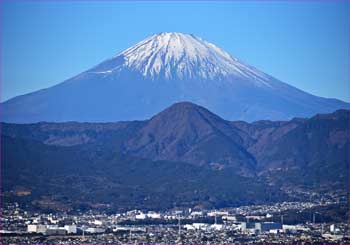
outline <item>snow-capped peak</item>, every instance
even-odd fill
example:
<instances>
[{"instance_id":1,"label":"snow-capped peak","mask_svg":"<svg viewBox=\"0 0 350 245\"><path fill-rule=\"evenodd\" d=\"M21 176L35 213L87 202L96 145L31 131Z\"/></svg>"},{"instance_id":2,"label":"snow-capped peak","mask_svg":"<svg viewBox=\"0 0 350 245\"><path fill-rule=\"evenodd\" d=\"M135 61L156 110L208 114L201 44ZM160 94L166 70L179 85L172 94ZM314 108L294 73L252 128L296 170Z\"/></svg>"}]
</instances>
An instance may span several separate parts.
<instances>
[{"instance_id":1,"label":"snow-capped peak","mask_svg":"<svg viewBox=\"0 0 350 245\"><path fill-rule=\"evenodd\" d=\"M121 58L122 57L124 62L113 67L107 65L108 69L95 71L99 73L112 73L126 67L131 70L139 72L145 77L154 79L159 78L170 79L203 79L207 80L218 79L233 77L245 80L258 81L265 83L269 78L267 75L250 66L244 64L223 50L213 44L193 35L173 32L163 32L149 37L113 57L110 61Z\"/></svg>"}]
</instances>

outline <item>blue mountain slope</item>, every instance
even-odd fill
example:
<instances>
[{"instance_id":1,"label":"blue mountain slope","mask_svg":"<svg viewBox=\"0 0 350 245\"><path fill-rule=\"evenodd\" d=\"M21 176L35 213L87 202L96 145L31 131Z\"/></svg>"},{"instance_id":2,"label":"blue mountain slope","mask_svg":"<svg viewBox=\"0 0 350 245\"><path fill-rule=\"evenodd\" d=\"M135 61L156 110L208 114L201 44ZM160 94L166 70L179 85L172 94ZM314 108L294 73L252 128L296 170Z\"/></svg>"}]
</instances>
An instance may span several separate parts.
<instances>
[{"instance_id":1,"label":"blue mountain slope","mask_svg":"<svg viewBox=\"0 0 350 245\"><path fill-rule=\"evenodd\" d=\"M318 113L327 113L343 108L350 108L350 104L339 100L322 98L309 94L276 79L242 62L216 46L200 38L191 35L179 33L161 33L149 37L139 43L94 67L55 86L11 99L1 104L2 110L2 121L23 123L43 121L76 121L99 122L142 119L148 118L174 103L182 101L190 101L205 107L226 119L252 121L264 119L277 120L285 120L295 117L308 117Z\"/></svg>"}]
</instances>

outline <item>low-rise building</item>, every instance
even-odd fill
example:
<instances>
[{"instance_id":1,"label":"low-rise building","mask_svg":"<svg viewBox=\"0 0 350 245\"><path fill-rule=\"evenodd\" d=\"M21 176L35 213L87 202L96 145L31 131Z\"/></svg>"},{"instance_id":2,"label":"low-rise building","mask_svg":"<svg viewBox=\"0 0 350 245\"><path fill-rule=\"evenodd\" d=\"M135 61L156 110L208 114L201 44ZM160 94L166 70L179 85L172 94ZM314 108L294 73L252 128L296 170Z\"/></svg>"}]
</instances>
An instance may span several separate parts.
<instances>
[{"instance_id":1,"label":"low-rise building","mask_svg":"<svg viewBox=\"0 0 350 245\"><path fill-rule=\"evenodd\" d=\"M282 225L281 223L271 222L265 222L261 223L255 223L255 229L259 232L257 233L270 232L270 230L282 230Z\"/></svg>"},{"instance_id":2,"label":"low-rise building","mask_svg":"<svg viewBox=\"0 0 350 245\"><path fill-rule=\"evenodd\" d=\"M189 230L196 230L196 229L193 225L189 224L185 224L184 227L184 229Z\"/></svg>"},{"instance_id":3,"label":"low-rise building","mask_svg":"<svg viewBox=\"0 0 350 245\"><path fill-rule=\"evenodd\" d=\"M136 219L141 220L146 219L146 214L145 214L141 212L142 213L137 214L135 217Z\"/></svg>"},{"instance_id":4,"label":"low-rise building","mask_svg":"<svg viewBox=\"0 0 350 245\"><path fill-rule=\"evenodd\" d=\"M147 217L153 219L160 219L161 217L160 213L158 213L150 211L150 212L147 213Z\"/></svg>"},{"instance_id":5,"label":"low-rise building","mask_svg":"<svg viewBox=\"0 0 350 245\"><path fill-rule=\"evenodd\" d=\"M207 216L211 217L218 216L228 216L229 214L229 212L225 211L211 211L213 212L209 212L208 211Z\"/></svg>"},{"instance_id":6,"label":"low-rise building","mask_svg":"<svg viewBox=\"0 0 350 245\"><path fill-rule=\"evenodd\" d=\"M50 228L46 229L45 234L46 235L65 235L67 234L67 230L64 229L64 227L61 227L57 228Z\"/></svg>"},{"instance_id":7,"label":"low-rise building","mask_svg":"<svg viewBox=\"0 0 350 245\"><path fill-rule=\"evenodd\" d=\"M98 225L98 226L103 225L103 222L99 220L94 220L93 224Z\"/></svg>"},{"instance_id":8,"label":"low-rise building","mask_svg":"<svg viewBox=\"0 0 350 245\"><path fill-rule=\"evenodd\" d=\"M102 233L106 230L105 229L101 228L91 228L93 227L86 229L85 232L90 233Z\"/></svg>"},{"instance_id":9,"label":"low-rise building","mask_svg":"<svg viewBox=\"0 0 350 245\"><path fill-rule=\"evenodd\" d=\"M232 216L226 215L221 217L223 218L221 219L229 221L236 222L237 220L236 216Z\"/></svg>"},{"instance_id":10,"label":"low-rise building","mask_svg":"<svg viewBox=\"0 0 350 245\"><path fill-rule=\"evenodd\" d=\"M192 211L190 214L190 216L194 217L203 216L203 212L201 211Z\"/></svg>"},{"instance_id":11,"label":"low-rise building","mask_svg":"<svg viewBox=\"0 0 350 245\"><path fill-rule=\"evenodd\" d=\"M46 227L45 225L37 224L31 224L27 225L27 232L30 233L40 233L44 234L46 231Z\"/></svg>"},{"instance_id":12,"label":"low-rise building","mask_svg":"<svg viewBox=\"0 0 350 245\"><path fill-rule=\"evenodd\" d=\"M209 224L203 223L193 223L192 226L197 230L207 230L209 226Z\"/></svg>"},{"instance_id":13,"label":"low-rise building","mask_svg":"<svg viewBox=\"0 0 350 245\"><path fill-rule=\"evenodd\" d=\"M213 230L220 231L218 230L223 230L224 228L225 227L221 224L214 224L209 227Z\"/></svg>"},{"instance_id":14,"label":"low-rise building","mask_svg":"<svg viewBox=\"0 0 350 245\"><path fill-rule=\"evenodd\" d=\"M77 233L77 226L73 224L74 225L65 225L64 228L67 232L69 234L73 234Z\"/></svg>"}]
</instances>

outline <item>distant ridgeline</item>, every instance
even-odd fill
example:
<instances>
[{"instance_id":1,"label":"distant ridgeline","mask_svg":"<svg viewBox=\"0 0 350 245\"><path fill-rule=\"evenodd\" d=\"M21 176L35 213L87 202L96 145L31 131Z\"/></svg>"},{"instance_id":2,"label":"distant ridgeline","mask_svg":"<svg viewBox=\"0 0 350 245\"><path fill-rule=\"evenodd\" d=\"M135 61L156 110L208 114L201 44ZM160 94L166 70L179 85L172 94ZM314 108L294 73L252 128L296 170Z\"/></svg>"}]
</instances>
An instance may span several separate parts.
<instances>
[{"instance_id":1,"label":"distant ridgeline","mask_svg":"<svg viewBox=\"0 0 350 245\"><path fill-rule=\"evenodd\" d=\"M240 121L228 121L223 119L204 108L188 102L181 102L173 105L148 120L110 123L80 123L76 122L56 123L14 124L2 123L1 148L1 173L4 201L18 201L43 210L68 210L80 208L102 207L116 209L142 208L147 209L168 209L174 207L191 207L214 208L290 200L308 200L309 196L302 191L311 191L315 193L345 193L346 187L347 169L349 162L349 135L350 110L339 110L329 114L319 114L308 119L296 118L289 121L258 121L251 123Z\"/></svg>"}]
</instances>

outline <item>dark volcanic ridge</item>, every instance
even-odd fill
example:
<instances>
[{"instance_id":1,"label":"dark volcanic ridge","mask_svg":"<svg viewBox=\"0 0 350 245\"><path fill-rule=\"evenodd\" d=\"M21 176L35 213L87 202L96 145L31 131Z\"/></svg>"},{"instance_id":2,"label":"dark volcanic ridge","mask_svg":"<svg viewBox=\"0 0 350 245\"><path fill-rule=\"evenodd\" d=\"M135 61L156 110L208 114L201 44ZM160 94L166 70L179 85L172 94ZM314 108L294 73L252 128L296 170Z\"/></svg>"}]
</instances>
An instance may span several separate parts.
<instances>
[{"instance_id":1,"label":"dark volcanic ridge","mask_svg":"<svg viewBox=\"0 0 350 245\"><path fill-rule=\"evenodd\" d=\"M347 169L349 161L349 137L350 110L339 110L329 114L319 114L308 119L295 118L289 121L259 121L251 123L240 121L227 121L200 106L187 102L175 104L147 120L111 123L79 123L75 122L57 123L14 124L2 123L2 138L1 151L3 190L6 200L15 200L36 206L49 196L53 203L65 203L66 208L75 208L98 203L107 203L115 208L143 208L162 209L174 207L220 207L306 198L301 190L316 193L326 193L332 191L345 191ZM15 195L17 189L30 189L30 195L24 198Z\"/></svg>"}]
</instances>

